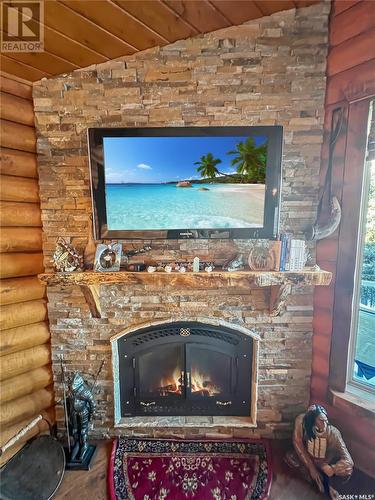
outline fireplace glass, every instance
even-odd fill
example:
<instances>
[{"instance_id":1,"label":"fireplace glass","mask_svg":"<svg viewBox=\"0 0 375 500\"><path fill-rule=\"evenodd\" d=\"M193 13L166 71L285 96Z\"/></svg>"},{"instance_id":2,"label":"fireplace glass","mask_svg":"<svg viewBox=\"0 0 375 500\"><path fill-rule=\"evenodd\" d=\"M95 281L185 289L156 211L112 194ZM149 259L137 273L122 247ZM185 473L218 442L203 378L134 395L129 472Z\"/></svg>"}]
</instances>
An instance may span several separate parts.
<instances>
[{"instance_id":1,"label":"fireplace glass","mask_svg":"<svg viewBox=\"0 0 375 500\"><path fill-rule=\"evenodd\" d=\"M253 345L252 338L227 328L192 322L176 322L138 330L119 339L118 344L119 373L118 375L121 413L121 417L147 415L225 415L242 416L250 414L251 404L252 356Z\"/></svg>"},{"instance_id":2,"label":"fireplace glass","mask_svg":"<svg viewBox=\"0 0 375 500\"><path fill-rule=\"evenodd\" d=\"M232 357L226 354L213 349L209 347L205 347L200 345L192 345L188 347L189 358L191 363L190 369L191 379L191 395L201 397L215 397L230 394L230 389L232 381Z\"/></svg>"},{"instance_id":3,"label":"fireplace glass","mask_svg":"<svg viewBox=\"0 0 375 500\"><path fill-rule=\"evenodd\" d=\"M150 351L142 352L139 357L139 368L138 372L139 376L138 384L141 398L164 397L172 397L181 396L183 392L184 376L184 368L183 351L181 345L171 344L163 347L163 349L154 349Z\"/></svg>"}]
</instances>

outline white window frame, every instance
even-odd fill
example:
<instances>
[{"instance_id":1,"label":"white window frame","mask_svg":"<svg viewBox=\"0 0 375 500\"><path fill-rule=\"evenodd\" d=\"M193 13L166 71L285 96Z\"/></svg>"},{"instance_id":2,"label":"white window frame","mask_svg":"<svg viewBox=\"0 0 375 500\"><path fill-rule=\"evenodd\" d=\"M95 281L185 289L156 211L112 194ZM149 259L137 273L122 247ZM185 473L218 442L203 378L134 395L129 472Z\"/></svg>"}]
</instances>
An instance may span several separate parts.
<instances>
[{"instance_id":1,"label":"white window frame","mask_svg":"<svg viewBox=\"0 0 375 500\"><path fill-rule=\"evenodd\" d=\"M360 296L361 278L363 266L366 229L370 189L372 164L375 162L375 158L370 161L367 160L368 154L368 148L367 146L365 158L366 158L364 167L361 200L361 205L358 232L356 262L353 295L351 321L349 351L347 373L347 390L355 394L364 393L371 397L372 394L375 399L375 387L354 377L354 373L356 346L358 334L360 306ZM370 102L368 120L367 139L369 136L371 123L374 118L375 108L375 100Z\"/></svg>"}]
</instances>

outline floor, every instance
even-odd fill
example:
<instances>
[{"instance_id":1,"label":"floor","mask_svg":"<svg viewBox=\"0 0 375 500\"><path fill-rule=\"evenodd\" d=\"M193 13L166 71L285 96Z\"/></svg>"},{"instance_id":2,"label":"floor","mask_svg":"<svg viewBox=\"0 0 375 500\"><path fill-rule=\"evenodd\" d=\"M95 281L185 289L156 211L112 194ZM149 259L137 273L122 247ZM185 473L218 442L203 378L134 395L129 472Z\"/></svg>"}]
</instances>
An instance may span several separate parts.
<instances>
[{"instance_id":1,"label":"floor","mask_svg":"<svg viewBox=\"0 0 375 500\"><path fill-rule=\"evenodd\" d=\"M112 445L112 441L100 441L97 445L97 451L91 471L66 471L61 485L53 500L107 500L107 467ZM319 500L326 498L315 491L313 487L303 480L295 476L283 461L284 452L289 446L289 442L283 441L271 441L273 469L273 478L269 500ZM355 471L350 481L345 487L343 498L370 500L375 500L375 480L370 478L359 471Z\"/></svg>"},{"instance_id":2,"label":"floor","mask_svg":"<svg viewBox=\"0 0 375 500\"><path fill-rule=\"evenodd\" d=\"M107 466L112 444L110 441L102 441L98 443L97 453L91 470L87 472L85 471L66 471L64 477L63 481L57 493L54 498L56 500L66 499L73 500L107 500L107 494L106 486L107 476ZM316 492L307 483L300 479L292 476L287 466L283 463L282 458L285 446L284 442L278 442L273 444L272 448L273 452L273 480L271 491L270 500L318 500L324 498Z\"/></svg>"}]
</instances>

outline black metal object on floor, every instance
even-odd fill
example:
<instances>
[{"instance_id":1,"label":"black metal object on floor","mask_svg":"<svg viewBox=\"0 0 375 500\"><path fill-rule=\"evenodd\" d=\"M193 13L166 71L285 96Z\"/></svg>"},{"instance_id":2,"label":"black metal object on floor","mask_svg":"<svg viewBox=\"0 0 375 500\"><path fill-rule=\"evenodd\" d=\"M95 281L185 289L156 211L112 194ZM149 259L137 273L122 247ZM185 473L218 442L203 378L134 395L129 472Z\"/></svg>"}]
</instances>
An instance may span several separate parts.
<instances>
[{"instance_id":1,"label":"black metal object on floor","mask_svg":"<svg viewBox=\"0 0 375 500\"><path fill-rule=\"evenodd\" d=\"M55 439L50 436L43 435L36 438L28 443L13 457L9 461L0 471L1 495L1 500L49 500L57 490L63 478L65 467L65 457L62 445Z\"/></svg>"},{"instance_id":2,"label":"black metal object on floor","mask_svg":"<svg viewBox=\"0 0 375 500\"><path fill-rule=\"evenodd\" d=\"M82 459L72 459L67 448L64 448L65 455L66 459L65 470L90 470L96 451L96 445L89 445Z\"/></svg>"}]
</instances>

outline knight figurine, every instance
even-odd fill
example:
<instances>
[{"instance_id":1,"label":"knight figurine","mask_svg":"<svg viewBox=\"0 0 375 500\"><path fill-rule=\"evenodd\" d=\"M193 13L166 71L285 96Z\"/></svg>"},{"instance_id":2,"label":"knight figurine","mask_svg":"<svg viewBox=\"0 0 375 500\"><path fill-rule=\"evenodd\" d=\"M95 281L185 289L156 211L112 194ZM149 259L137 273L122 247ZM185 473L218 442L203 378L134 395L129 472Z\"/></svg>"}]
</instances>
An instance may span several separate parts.
<instances>
[{"instance_id":1,"label":"knight figurine","mask_svg":"<svg viewBox=\"0 0 375 500\"><path fill-rule=\"evenodd\" d=\"M353 470L353 461L342 438L340 431L329 422L327 412L323 406L314 404L308 408L307 412L296 417L293 436L293 450L286 454L285 460L289 466L300 471L305 478L316 484L320 492L324 493L333 500L337 500L339 495L335 488L339 485L340 481L350 478Z\"/></svg>"},{"instance_id":2,"label":"knight figurine","mask_svg":"<svg viewBox=\"0 0 375 500\"><path fill-rule=\"evenodd\" d=\"M75 373L71 380L69 385L68 404L68 409L70 434L73 438L73 444L71 456L71 460L76 460L80 461L84 460L86 452L87 452L89 447L88 442L88 433L89 423L92 418L96 405L94 398L90 389L84 381L82 377L79 373Z\"/></svg>"}]
</instances>

